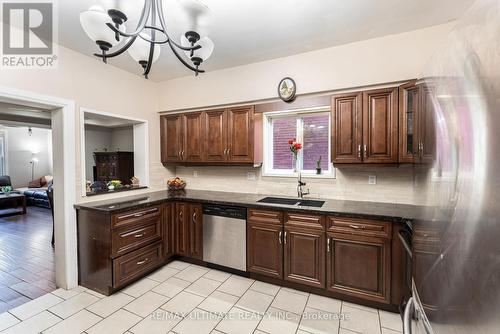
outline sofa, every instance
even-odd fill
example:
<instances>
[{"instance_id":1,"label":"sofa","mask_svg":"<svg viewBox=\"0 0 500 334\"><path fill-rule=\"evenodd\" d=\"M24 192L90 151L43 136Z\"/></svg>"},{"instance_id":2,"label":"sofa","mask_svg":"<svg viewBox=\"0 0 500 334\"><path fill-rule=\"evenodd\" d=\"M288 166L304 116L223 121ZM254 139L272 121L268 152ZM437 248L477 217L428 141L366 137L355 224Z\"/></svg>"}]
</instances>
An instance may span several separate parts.
<instances>
[{"instance_id":1,"label":"sofa","mask_svg":"<svg viewBox=\"0 0 500 334\"><path fill-rule=\"evenodd\" d=\"M15 190L25 195L26 199L27 205L41 207L46 208L50 208L50 204L49 199L47 193L47 189L52 186L52 176L44 176L40 178L32 181L31 181L28 187L18 188Z\"/></svg>"}]
</instances>

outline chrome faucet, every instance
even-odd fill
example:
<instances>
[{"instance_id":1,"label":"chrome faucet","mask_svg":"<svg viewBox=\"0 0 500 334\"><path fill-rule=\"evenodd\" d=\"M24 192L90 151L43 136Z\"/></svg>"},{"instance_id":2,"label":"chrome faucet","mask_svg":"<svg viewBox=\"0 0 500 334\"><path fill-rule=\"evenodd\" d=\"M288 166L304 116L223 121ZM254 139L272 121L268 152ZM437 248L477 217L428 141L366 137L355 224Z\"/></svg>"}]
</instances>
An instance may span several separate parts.
<instances>
[{"instance_id":1,"label":"chrome faucet","mask_svg":"<svg viewBox=\"0 0 500 334\"><path fill-rule=\"evenodd\" d=\"M302 182L301 173L299 173L298 183L297 190L298 196L301 200L303 197L303 196L308 195L310 192L308 188L307 191L308 192L304 192L302 188L302 187L306 185L306 183L304 182Z\"/></svg>"}]
</instances>

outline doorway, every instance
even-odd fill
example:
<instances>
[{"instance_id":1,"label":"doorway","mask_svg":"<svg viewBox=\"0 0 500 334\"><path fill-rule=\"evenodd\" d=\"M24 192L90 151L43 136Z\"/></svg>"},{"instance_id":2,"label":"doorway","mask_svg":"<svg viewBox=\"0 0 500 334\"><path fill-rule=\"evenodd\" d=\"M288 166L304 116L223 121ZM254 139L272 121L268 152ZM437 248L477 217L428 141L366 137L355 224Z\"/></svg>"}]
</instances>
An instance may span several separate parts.
<instances>
[{"instance_id":1,"label":"doorway","mask_svg":"<svg viewBox=\"0 0 500 334\"><path fill-rule=\"evenodd\" d=\"M76 139L77 133L74 101L5 87L0 87L0 102L19 105L26 107L50 111L50 119L52 130L53 171L54 203L54 223L55 245L54 252L55 274L55 283L57 287L68 289L76 287L78 283L77 256L76 218L73 206L76 202Z\"/></svg>"}]
</instances>

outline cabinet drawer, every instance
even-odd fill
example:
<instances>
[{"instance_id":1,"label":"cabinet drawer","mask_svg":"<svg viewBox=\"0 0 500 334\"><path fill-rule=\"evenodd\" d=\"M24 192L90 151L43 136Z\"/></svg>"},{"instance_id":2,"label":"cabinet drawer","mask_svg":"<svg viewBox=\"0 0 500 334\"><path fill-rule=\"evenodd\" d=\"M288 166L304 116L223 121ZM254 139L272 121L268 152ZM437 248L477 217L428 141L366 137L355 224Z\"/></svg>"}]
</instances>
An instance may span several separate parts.
<instances>
[{"instance_id":1,"label":"cabinet drawer","mask_svg":"<svg viewBox=\"0 0 500 334\"><path fill-rule=\"evenodd\" d=\"M112 215L112 228L120 228L129 225L135 225L142 222L147 219L151 219L155 218L160 220L161 216L161 211L159 206L152 207L116 214Z\"/></svg>"},{"instance_id":2,"label":"cabinet drawer","mask_svg":"<svg viewBox=\"0 0 500 334\"><path fill-rule=\"evenodd\" d=\"M161 221L154 218L133 226L127 225L123 228L114 230L112 236L112 256L120 255L137 248L162 239Z\"/></svg>"},{"instance_id":3,"label":"cabinet drawer","mask_svg":"<svg viewBox=\"0 0 500 334\"><path fill-rule=\"evenodd\" d=\"M308 228L314 229L325 230L324 216L315 215L311 215L294 213L285 213L285 226L292 226Z\"/></svg>"},{"instance_id":4,"label":"cabinet drawer","mask_svg":"<svg viewBox=\"0 0 500 334\"><path fill-rule=\"evenodd\" d=\"M247 220L250 221L258 223L264 223L281 225L283 220L283 213L279 211L261 210L249 209L248 211Z\"/></svg>"},{"instance_id":5,"label":"cabinet drawer","mask_svg":"<svg viewBox=\"0 0 500 334\"><path fill-rule=\"evenodd\" d=\"M144 247L113 260L113 285L115 288L123 285L137 278L139 278L145 273L155 268L161 264L162 260L162 242L157 242L157 243Z\"/></svg>"},{"instance_id":6,"label":"cabinet drawer","mask_svg":"<svg viewBox=\"0 0 500 334\"><path fill-rule=\"evenodd\" d=\"M328 217L328 231L332 232L365 236L377 237L391 239L391 223L387 222L366 220L362 219L351 218L333 217Z\"/></svg>"}]
</instances>

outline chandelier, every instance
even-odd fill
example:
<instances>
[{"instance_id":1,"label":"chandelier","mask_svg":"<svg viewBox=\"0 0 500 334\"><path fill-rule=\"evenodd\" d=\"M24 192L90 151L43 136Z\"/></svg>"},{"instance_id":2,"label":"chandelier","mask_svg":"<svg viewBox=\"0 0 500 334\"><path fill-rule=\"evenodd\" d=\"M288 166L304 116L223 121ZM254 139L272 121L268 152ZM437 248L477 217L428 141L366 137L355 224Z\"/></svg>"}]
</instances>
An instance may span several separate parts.
<instances>
[{"instance_id":1,"label":"chandelier","mask_svg":"<svg viewBox=\"0 0 500 334\"><path fill-rule=\"evenodd\" d=\"M113 8L106 11L101 6L93 6L87 11L80 14L80 21L83 29L90 38L99 46L100 53L93 54L107 63L107 59L121 55L128 50L129 55L143 68L143 75L147 79L153 65L159 58L161 50L160 46L167 44L175 56L185 67L194 72L196 76L205 71L198 67L210 57L214 49L214 43L206 36L201 36L197 29L199 19L207 14L208 8L195 0L178 0L190 19L188 31L182 34L179 42L174 41L167 31L167 24L164 13L163 0L145 0L136 29L128 33L124 24L128 19L123 11ZM110 50L123 40L124 43L115 50ZM180 54L185 52L186 59Z\"/></svg>"}]
</instances>

